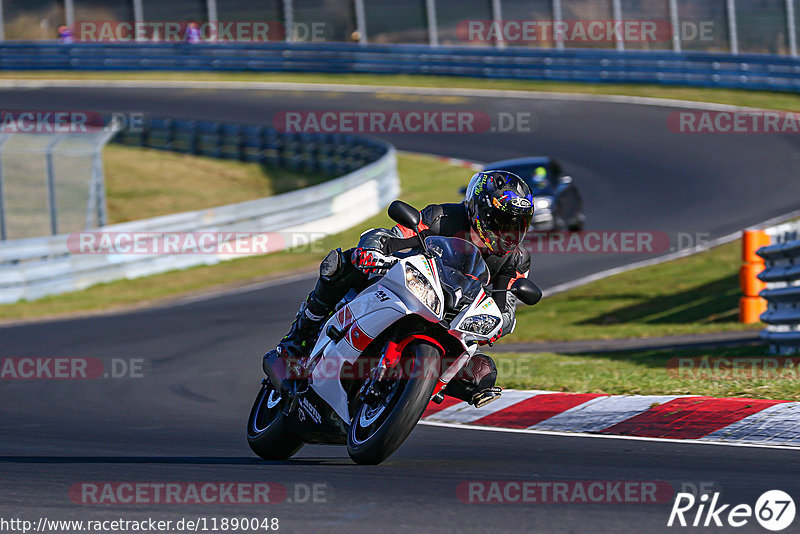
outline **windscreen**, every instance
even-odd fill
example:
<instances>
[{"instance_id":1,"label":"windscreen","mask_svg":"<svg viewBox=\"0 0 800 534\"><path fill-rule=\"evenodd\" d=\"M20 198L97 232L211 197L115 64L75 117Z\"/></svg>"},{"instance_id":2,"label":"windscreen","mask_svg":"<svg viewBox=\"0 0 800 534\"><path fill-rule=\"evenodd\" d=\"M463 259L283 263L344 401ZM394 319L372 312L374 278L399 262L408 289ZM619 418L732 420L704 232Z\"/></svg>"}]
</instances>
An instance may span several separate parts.
<instances>
[{"instance_id":1,"label":"windscreen","mask_svg":"<svg viewBox=\"0 0 800 534\"><path fill-rule=\"evenodd\" d=\"M460 289L463 298L474 300L478 295L483 285L489 283L489 275L487 267L478 248L474 245L462 239L437 236L427 237L425 242L428 249L434 257L439 271L442 284L448 287L455 293Z\"/></svg>"}]
</instances>

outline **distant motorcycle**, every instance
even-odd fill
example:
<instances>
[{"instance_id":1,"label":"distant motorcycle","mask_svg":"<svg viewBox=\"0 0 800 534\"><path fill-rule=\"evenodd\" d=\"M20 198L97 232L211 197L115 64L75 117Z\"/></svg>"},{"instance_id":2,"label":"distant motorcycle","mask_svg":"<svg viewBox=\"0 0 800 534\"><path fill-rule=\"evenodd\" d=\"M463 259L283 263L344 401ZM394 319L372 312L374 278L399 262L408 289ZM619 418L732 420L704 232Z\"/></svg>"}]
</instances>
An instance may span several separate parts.
<instances>
[{"instance_id":1,"label":"distant motorcycle","mask_svg":"<svg viewBox=\"0 0 800 534\"><path fill-rule=\"evenodd\" d=\"M350 457L358 464L378 464L391 455L405 440L419 420L430 401L442 402L444 388L476 351L479 341L491 339L501 329L502 315L488 288L489 272L478 248L463 239L435 236L419 240L419 246L397 254L400 261L360 294L345 297L325 325L309 356L290 366L278 358L271 359L270 376L283 376L281 387L275 387L272 380L264 379L248 419L247 434L250 448L263 459L288 459L306 443L323 444L346 444ZM394 201L387 212L394 221L408 228L418 230L420 213L406 203ZM529 279L519 279L510 290L523 303L533 305L541 299L541 291Z\"/></svg>"}]
</instances>

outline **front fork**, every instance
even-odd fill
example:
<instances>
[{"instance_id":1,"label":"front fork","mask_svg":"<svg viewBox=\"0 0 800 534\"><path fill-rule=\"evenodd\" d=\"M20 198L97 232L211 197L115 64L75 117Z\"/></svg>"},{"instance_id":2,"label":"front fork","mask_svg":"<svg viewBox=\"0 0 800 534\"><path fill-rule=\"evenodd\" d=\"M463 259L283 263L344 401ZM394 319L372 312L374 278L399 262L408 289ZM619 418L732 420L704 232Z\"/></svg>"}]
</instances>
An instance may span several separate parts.
<instances>
[{"instance_id":1,"label":"front fork","mask_svg":"<svg viewBox=\"0 0 800 534\"><path fill-rule=\"evenodd\" d=\"M415 340L422 340L430 343L438 347L443 358L445 350L437 340L429 336L418 334L410 336L399 342L395 341L389 341L383 351L382 356L377 366L372 369L370 378L365 383L359 392L359 400L362 402L375 399L380 395L377 386L385 377L389 369L394 368L399 362L403 352L409 343ZM469 358L474 351L465 351L438 379L431 400L437 404L442 402L444 397L443 390L449 381L453 377Z\"/></svg>"}]
</instances>

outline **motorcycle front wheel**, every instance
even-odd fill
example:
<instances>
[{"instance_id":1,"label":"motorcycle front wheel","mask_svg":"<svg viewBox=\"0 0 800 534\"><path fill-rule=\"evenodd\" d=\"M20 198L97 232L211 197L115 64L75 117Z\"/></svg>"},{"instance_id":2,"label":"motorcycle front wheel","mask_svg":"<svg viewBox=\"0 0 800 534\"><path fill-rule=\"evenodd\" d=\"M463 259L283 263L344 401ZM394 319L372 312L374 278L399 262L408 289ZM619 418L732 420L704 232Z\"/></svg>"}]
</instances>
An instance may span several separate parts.
<instances>
[{"instance_id":1,"label":"motorcycle front wheel","mask_svg":"<svg viewBox=\"0 0 800 534\"><path fill-rule=\"evenodd\" d=\"M436 348L427 342L414 342L406 348L396 368L389 370L389 375L380 383L381 393L378 397L366 400L357 408L348 433L348 452L352 460L359 464L375 465L389 457L405 440L418 422L429 402L439 376L440 354Z\"/></svg>"},{"instance_id":2,"label":"motorcycle front wheel","mask_svg":"<svg viewBox=\"0 0 800 534\"><path fill-rule=\"evenodd\" d=\"M257 396L248 418L247 429L248 444L253 452L262 458L268 460L284 460L289 458L299 451L304 443L286 429L285 417L282 411L281 395L268 383L264 383Z\"/></svg>"}]
</instances>

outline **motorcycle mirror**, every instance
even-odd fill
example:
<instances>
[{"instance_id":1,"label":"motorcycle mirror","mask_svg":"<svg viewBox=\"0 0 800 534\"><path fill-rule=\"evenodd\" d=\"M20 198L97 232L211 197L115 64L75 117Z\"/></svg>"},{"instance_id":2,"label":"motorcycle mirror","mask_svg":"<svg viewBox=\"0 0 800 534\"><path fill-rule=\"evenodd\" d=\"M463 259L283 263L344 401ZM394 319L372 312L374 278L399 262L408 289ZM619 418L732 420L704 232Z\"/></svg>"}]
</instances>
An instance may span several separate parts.
<instances>
[{"instance_id":1,"label":"motorcycle mirror","mask_svg":"<svg viewBox=\"0 0 800 534\"><path fill-rule=\"evenodd\" d=\"M541 289L532 281L526 278L520 278L514 282L511 288L511 292L522 302L527 305L535 305L540 301L543 295Z\"/></svg>"},{"instance_id":2,"label":"motorcycle mirror","mask_svg":"<svg viewBox=\"0 0 800 534\"><path fill-rule=\"evenodd\" d=\"M421 219L420 212L408 204L399 200L395 200L389 205L388 212L389 217L397 223L416 232Z\"/></svg>"}]
</instances>

